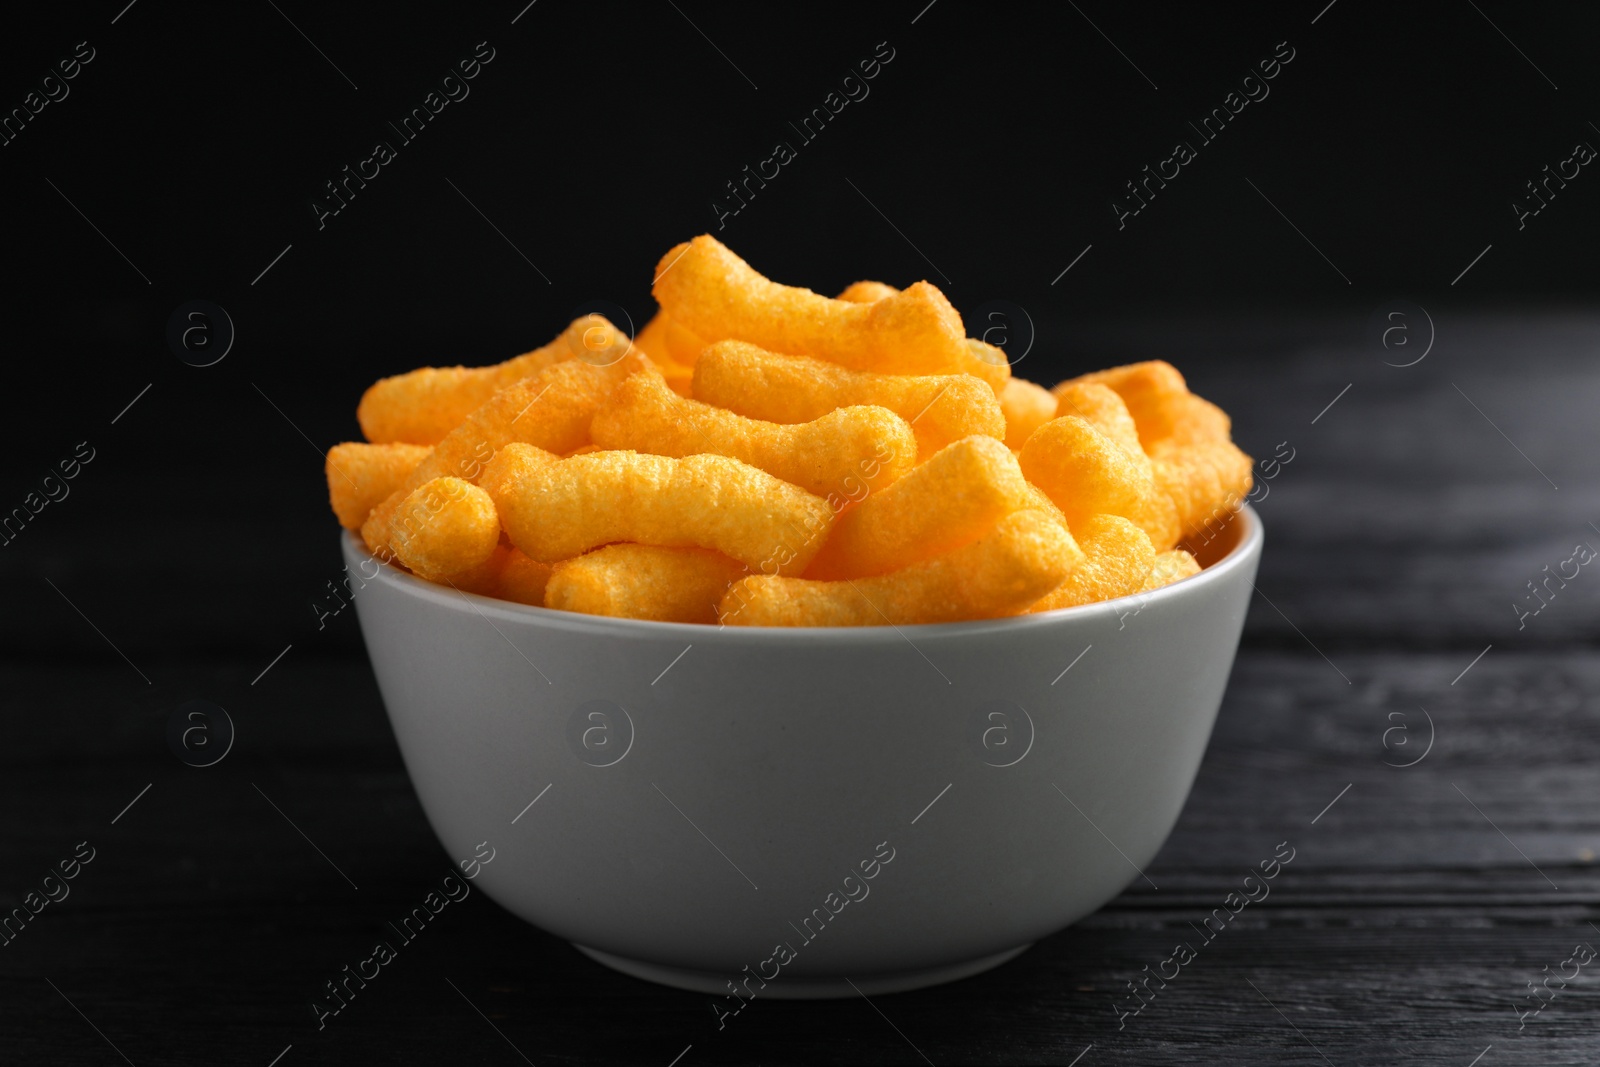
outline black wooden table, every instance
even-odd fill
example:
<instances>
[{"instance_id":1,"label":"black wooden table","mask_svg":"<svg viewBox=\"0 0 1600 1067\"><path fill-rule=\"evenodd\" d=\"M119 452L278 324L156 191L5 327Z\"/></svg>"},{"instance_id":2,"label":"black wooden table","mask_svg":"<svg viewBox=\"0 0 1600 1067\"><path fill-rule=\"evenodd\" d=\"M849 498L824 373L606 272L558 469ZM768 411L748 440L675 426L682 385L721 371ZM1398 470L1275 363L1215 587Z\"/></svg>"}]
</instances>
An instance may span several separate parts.
<instances>
[{"instance_id":1,"label":"black wooden table","mask_svg":"<svg viewBox=\"0 0 1600 1067\"><path fill-rule=\"evenodd\" d=\"M264 404L229 413L295 466L272 482L185 492L181 457L133 481L116 477L118 456L138 446L137 418L107 429L73 499L42 515L29 555L0 558L12 610L0 675L8 709L0 803L5 832L0 907L20 907L60 862L93 854L0 952L0 1059L7 1063L247 1064L880 1063L1579 1065L1600 1062L1596 974L1579 945L1600 946L1600 659L1600 579L1586 565L1544 605L1527 590L1586 543L1598 547L1600 317L1563 313L1485 316L1434 312L1438 343L1415 367L1385 366L1358 316L1109 328L1079 333L1070 361L1085 367L1149 355L1207 357L1192 385L1233 412L1238 440L1256 456L1288 455L1259 506L1269 533L1258 593L1212 744L1185 812L1153 866L1108 907L989 974L923 992L812 1003L762 1002L720 1033L703 998L616 975L475 894L442 917L320 1032L308 1005L321 982L364 955L382 921L408 910L450 863L430 832L400 762L350 611L317 622L306 606L339 571L309 452ZM184 766L165 742L174 707L191 698L225 705L238 731L232 750L211 768ZM1269 894L1203 943L1197 927L1281 841L1295 852ZM1203 947L1175 978L1136 1001L1129 985L1186 941Z\"/></svg>"}]
</instances>

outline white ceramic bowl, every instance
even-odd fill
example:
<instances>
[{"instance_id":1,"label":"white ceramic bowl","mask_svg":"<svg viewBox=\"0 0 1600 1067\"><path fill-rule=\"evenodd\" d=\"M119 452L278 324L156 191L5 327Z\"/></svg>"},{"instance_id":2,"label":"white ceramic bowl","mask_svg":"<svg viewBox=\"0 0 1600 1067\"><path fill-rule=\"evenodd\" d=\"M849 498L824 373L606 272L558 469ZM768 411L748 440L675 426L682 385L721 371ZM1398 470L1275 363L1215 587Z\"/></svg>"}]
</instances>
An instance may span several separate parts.
<instances>
[{"instance_id":1,"label":"white ceramic bowl","mask_svg":"<svg viewBox=\"0 0 1600 1067\"><path fill-rule=\"evenodd\" d=\"M781 997L856 995L913 988L970 975L998 964L1113 899L1152 860L1176 821L1198 769L1234 658L1263 542L1260 519L1247 508L1203 554L1203 573L1148 595L1026 617L930 626L808 629L721 628L593 617L467 596L384 567L354 597L373 667L409 773L432 826L452 859L493 854L472 883L514 913L630 975L699 991ZM354 536L342 542L352 575L377 569Z\"/></svg>"}]
</instances>

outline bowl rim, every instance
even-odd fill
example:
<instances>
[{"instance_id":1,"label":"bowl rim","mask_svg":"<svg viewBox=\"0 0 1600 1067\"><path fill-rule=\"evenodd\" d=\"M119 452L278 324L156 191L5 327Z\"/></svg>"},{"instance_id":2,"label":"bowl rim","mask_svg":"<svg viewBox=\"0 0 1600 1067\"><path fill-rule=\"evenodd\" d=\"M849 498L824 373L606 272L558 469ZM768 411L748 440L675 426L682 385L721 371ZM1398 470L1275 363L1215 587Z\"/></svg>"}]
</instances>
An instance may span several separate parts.
<instances>
[{"instance_id":1,"label":"bowl rim","mask_svg":"<svg viewBox=\"0 0 1600 1067\"><path fill-rule=\"evenodd\" d=\"M459 612L465 607L486 618L492 613L503 621L633 638L671 637L692 642L698 637L733 644L787 642L791 644L901 642L908 631L920 637L939 639L1005 635L1072 622L1088 622L1119 613L1124 602L1141 598L1154 603L1197 594L1203 589L1224 581L1258 557L1265 539L1261 516L1247 503L1238 510L1233 521L1245 523L1235 545L1223 557L1196 574L1149 592L1032 614L998 618L937 623L851 627L784 627L732 626L656 621L593 615L522 604L439 586L379 561L368 552L357 531L341 529L341 549L348 560L371 560L380 569L373 579L361 572L359 581L384 584L407 596Z\"/></svg>"}]
</instances>

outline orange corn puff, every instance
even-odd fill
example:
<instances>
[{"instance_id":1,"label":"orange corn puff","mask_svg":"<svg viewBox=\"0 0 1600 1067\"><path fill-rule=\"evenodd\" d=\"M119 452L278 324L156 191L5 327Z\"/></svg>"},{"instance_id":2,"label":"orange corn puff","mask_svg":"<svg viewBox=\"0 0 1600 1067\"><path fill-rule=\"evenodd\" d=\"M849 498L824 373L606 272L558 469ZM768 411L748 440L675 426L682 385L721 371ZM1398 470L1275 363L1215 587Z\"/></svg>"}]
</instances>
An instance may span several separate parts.
<instances>
[{"instance_id":1,"label":"orange corn puff","mask_svg":"<svg viewBox=\"0 0 1600 1067\"><path fill-rule=\"evenodd\" d=\"M448 583L462 591L537 607L543 605L545 588L552 569L552 565L532 560L519 550L504 544L497 544L488 560L474 568L449 576Z\"/></svg>"},{"instance_id":2,"label":"orange corn puff","mask_svg":"<svg viewBox=\"0 0 1600 1067\"><path fill-rule=\"evenodd\" d=\"M1086 374L1059 384L1054 389L1059 398L1063 389L1071 385L1093 383L1109 387L1122 398L1138 429L1140 439L1148 447L1153 441L1172 436L1183 397L1190 396L1183 376L1169 363L1159 360L1132 364Z\"/></svg>"},{"instance_id":3,"label":"orange corn puff","mask_svg":"<svg viewBox=\"0 0 1600 1067\"><path fill-rule=\"evenodd\" d=\"M969 339L967 357L957 369L984 380L998 396L1010 376L1009 361L1002 350L980 341ZM849 303L870 304L901 294L900 290L881 282L871 281L858 281L842 291L836 299Z\"/></svg>"},{"instance_id":4,"label":"orange corn puff","mask_svg":"<svg viewBox=\"0 0 1600 1067\"><path fill-rule=\"evenodd\" d=\"M451 575L474 568L488 560L498 542L500 525L490 494L462 479L446 477L432 480L409 493L397 507L392 518L391 542L395 555L412 572L430 581L441 581Z\"/></svg>"},{"instance_id":5,"label":"orange corn puff","mask_svg":"<svg viewBox=\"0 0 1600 1067\"><path fill-rule=\"evenodd\" d=\"M865 280L853 283L837 296L838 300L854 303L872 303L898 294L900 290L881 282Z\"/></svg>"},{"instance_id":6,"label":"orange corn puff","mask_svg":"<svg viewBox=\"0 0 1600 1067\"><path fill-rule=\"evenodd\" d=\"M1171 548L1180 537L1181 531L1177 510L1168 492L1155 484L1153 468L1139 437L1137 426L1124 401L1113 389L1097 382L1070 382L1059 385L1053 392L1059 416L1078 415L1119 446L1140 470L1140 503L1125 515L1146 531L1158 552ZM1110 506L1099 510L1112 511Z\"/></svg>"},{"instance_id":7,"label":"orange corn puff","mask_svg":"<svg viewBox=\"0 0 1600 1067\"><path fill-rule=\"evenodd\" d=\"M693 371L692 365L683 365L674 360L667 336L672 325L667 317L658 313L640 332L634 343L654 362L671 388L682 396L690 396Z\"/></svg>"},{"instance_id":8,"label":"orange corn puff","mask_svg":"<svg viewBox=\"0 0 1600 1067\"><path fill-rule=\"evenodd\" d=\"M555 565L545 593L545 607L588 614L685 623L716 623L718 604L731 582L747 573L747 566L718 552L699 548L679 548L623 543L603 547Z\"/></svg>"},{"instance_id":9,"label":"orange corn puff","mask_svg":"<svg viewBox=\"0 0 1600 1067\"><path fill-rule=\"evenodd\" d=\"M1188 394L1169 405L1168 414L1171 430L1167 437L1173 441L1189 443L1230 439L1231 419L1216 405L1194 394Z\"/></svg>"},{"instance_id":10,"label":"orange corn puff","mask_svg":"<svg viewBox=\"0 0 1600 1067\"><path fill-rule=\"evenodd\" d=\"M932 374L966 372L975 358L968 351L959 315L935 286L921 281L900 293L868 305L834 300L805 289L786 286L768 280L710 235L702 235L669 251L660 262L653 291L663 310L675 321L707 341L740 339L779 353L809 355L856 369L892 373Z\"/></svg>"},{"instance_id":11,"label":"orange corn puff","mask_svg":"<svg viewBox=\"0 0 1600 1067\"><path fill-rule=\"evenodd\" d=\"M694 368L693 396L699 400L753 418L781 424L813 421L840 407L864 404L887 408L908 421L917 439L919 455L930 455L951 442L978 433L1000 438L1006 431L1006 422L994 394L967 375L905 376L856 371L809 357L778 355L741 341L721 341L707 347Z\"/></svg>"},{"instance_id":12,"label":"orange corn puff","mask_svg":"<svg viewBox=\"0 0 1600 1067\"><path fill-rule=\"evenodd\" d=\"M1202 568L1193 555L1182 549L1157 552L1151 570L1140 589L1141 592L1148 592L1176 582L1200 572Z\"/></svg>"},{"instance_id":13,"label":"orange corn puff","mask_svg":"<svg viewBox=\"0 0 1600 1067\"><path fill-rule=\"evenodd\" d=\"M334 446L327 452L325 466L331 506L343 527L357 531L374 507L397 489L431 450L426 446L405 444L370 444L358 442L346 442Z\"/></svg>"},{"instance_id":14,"label":"orange corn puff","mask_svg":"<svg viewBox=\"0 0 1600 1067\"><path fill-rule=\"evenodd\" d=\"M671 354L666 341L669 319L659 312L638 332L634 340L635 346L645 352L658 366L665 362L671 362Z\"/></svg>"},{"instance_id":15,"label":"orange corn puff","mask_svg":"<svg viewBox=\"0 0 1600 1067\"><path fill-rule=\"evenodd\" d=\"M510 541L533 559L554 562L569 559L601 545L619 542L714 549L764 573L794 574L810 564L832 524L834 510L825 500L736 459L715 455L696 455L680 459L632 452L596 452L528 470L519 477L499 479L489 488Z\"/></svg>"},{"instance_id":16,"label":"orange corn puff","mask_svg":"<svg viewBox=\"0 0 1600 1067\"><path fill-rule=\"evenodd\" d=\"M1152 569L1156 554L1147 535L1129 520L1115 515L1092 515L1072 527L1084 557L1063 582L1028 608L1029 614L1107 600L1139 592Z\"/></svg>"},{"instance_id":17,"label":"orange corn puff","mask_svg":"<svg viewBox=\"0 0 1600 1067\"><path fill-rule=\"evenodd\" d=\"M1070 522L1092 514L1106 513L1133 517L1153 490L1147 460L1144 466L1129 453L1082 418L1070 415L1047 422L1030 436L1017 458L1025 475L1060 507Z\"/></svg>"},{"instance_id":18,"label":"orange corn puff","mask_svg":"<svg viewBox=\"0 0 1600 1067\"><path fill-rule=\"evenodd\" d=\"M962 370L985 381L998 398L1011 376L1009 361L1003 349L979 340L969 338L967 342L968 356Z\"/></svg>"},{"instance_id":19,"label":"orange corn puff","mask_svg":"<svg viewBox=\"0 0 1600 1067\"><path fill-rule=\"evenodd\" d=\"M864 626L933 623L1004 616L1018 612L1065 579L1075 563L1075 547L1068 532L1047 514L1029 510L1014 513L1001 520L984 538L942 556L878 577L830 582L762 575L743 578L728 589L718 610L723 624L746 626Z\"/></svg>"},{"instance_id":20,"label":"orange corn puff","mask_svg":"<svg viewBox=\"0 0 1600 1067\"><path fill-rule=\"evenodd\" d=\"M1057 398L1048 390L1032 382L1012 376L1000 391L998 399L1005 426L1004 438L1006 445L1014 451L1021 449L1028 438L1040 426L1057 416Z\"/></svg>"},{"instance_id":21,"label":"orange corn puff","mask_svg":"<svg viewBox=\"0 0 1600 1067\"><path fill-rule=\"evenodd\" d=\"M367 389L358 406L357 417L368 440L376 443L397 442L434 445L503 387L543 371L547 366L603 349L626 343L626 337L601 316L593 315L574 320L556 339L541 347L494 366L474 367L423 368L380 380Z\"/></svg>"},{"instance_id":22,"label":"orange corn puff","mask_svg":"<svg viewBox=\"0 0 1600 1067\"><path fill-rule=\"evenodd\" d=\"M701 351L707 342L678 321L669 319L666 330L666 341L670 357L678 365L692 369Z\"/></svg>"},{"instance_id":23,"label":"orange corn puff","mask_svg":"<svg viewBox=\"0 0 1600 1067\"><path fill-rule=\"evenodd\" d=\"M909 425L892 411L875 406L842 407L808 423L781 424L753 419L675 394L656 376L637 375L619 385L594 418L590 432L595 443L604 449L628 449L678 457L710 452L739 459L820 496L869 490L894 481L916 463L917 445Z\"/></svg>"},{"instance_id":24,"label":"orange corn puff","mask_svg":"<svg viewBox=\"0 0 1600 1067\"><path fill-rule=\"evenodd\" d=\"M860 504L840 515L822 550L805 573L806 578L833 580L883 574L941 555L983 536L1005 515L1035 506L1031 490L1013 454L1000 441L988 436L971 436L947 446L892 485L866 497Z\"/></svg>"},{"instance_id":25,"label":"orange corn puff","mask_svg":"<svg viewBox=\"0 0 1600 1067\"><path fill-rule=\"evenodd\" d=\"M1052 398L1056 404L1055 417L1079 416L1141 461L1145 455L1136 423L1124 401L1112 388L1097 382L1074 381L1061 383L1052 392Z\"/></svg>"},{"instance_id":26,"label":"orange corn puff","mask_svg":"<svg viewBox=\"0 0 1600 1067\"><path fill-rule=\"evenodd\" d=\"M374 508L361 529L369 550L379 559L388 559L390 544L390 515L407 493L436 477L457 477L474 483L497 450L514 441L531 443L552 452L567 452L589 442L589 425L605 397L628 375L642 371L658 373L643 352L633 352L613 363L601 367L578 359L559 363L502 389L441 440L392 495Z\"/></svg>"},{"instance_id":27,"label":"orange corn puff","mask_svg":"<svg viewBox=\"0 0 1600 1067\"><path fill-rule=\"evenodd\" d=\"M1227 439L1185 444L1171 440L1158 442L1151 448L1155 486L1174 504L1177 524L1183 537L1198 537L1227 521L1242 502L1252 485L1253 465L1251 459Z\"/></svg>"},{"instance_id":28,"label":"orange corn puff","mask_svg":"<svg viewBox=\"0 0 1600 1067\"><path fill-rule=\"evenodd\" d=\"M501 448L485 466L477 480L477 484L495 498L510 492L519 481L527 477L531 472L558 462L564 458L524 442L512 442Z\"/></svg>"}]
</instances>

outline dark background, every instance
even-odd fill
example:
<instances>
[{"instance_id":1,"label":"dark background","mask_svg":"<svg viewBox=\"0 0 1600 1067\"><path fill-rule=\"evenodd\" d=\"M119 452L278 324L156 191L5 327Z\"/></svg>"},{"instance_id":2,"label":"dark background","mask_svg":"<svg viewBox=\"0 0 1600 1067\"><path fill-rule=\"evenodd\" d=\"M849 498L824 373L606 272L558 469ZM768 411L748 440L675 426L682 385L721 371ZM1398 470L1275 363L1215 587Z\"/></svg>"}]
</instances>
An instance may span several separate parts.
<instances>
[{"instance_id":1,"label":"dark background","mask_svg":"<svg viewBox=\"0 0 1600 1067\"><path fill-rule=\"evenodd\" d=\"M292 1062L518 1062L435 975L453 974L536 1062L663 1062L691 1041L701 1062L1066 1062L1092 1041L1105 1062L1466 1062L1490 1042L1508 1062L1594 1062L1593 995L1576 985L1522 1038L1507 1005L1587 932L1596 888L1595 590L1578 586L1522 631L1509 604L1595 523L1597 194L1587 168L1520 232L1510 204L1580 140L1599 147L1595 10L1580 4L983 5L926 0L843 9L715 4L213 5L117 0L11 11L0 48L0 107L11 109L81 40L97 55L0 155L5 214L8 436L0 508L9 512L84 440L96 459L0 553L5 727L0 906L8 908L78 839L122 841L0 959L7 1004L0 1036L28 1061L117 1062L43 978L50 978L135 1062L263 1062L293 1042ZM643 325L655 261L675 243L709 230L774 279L830 293L859 278L938 283L970 320L994 300L1024 308L1036 334L1016 372L1042 382L1131 359L1167 358L1234 415L1237 440L1257 457L1288 441L1297 454L1262 505L1270 539L1238 669L1192 803L1157 867L1177 890L1156 899L1138 889L989 978L881 1002L921 1048L916 1055L863 1005L776 1006L736 1044L709 1043L699 1001L610 975L481 900L431 957L319 1038L303 1016L310 991L372 916L398 910L443 861L394 751L351 611L319 623L315 606L340 568L317 450L356 436L355 401L372 379L423 364L493 362L547 341L588 301L611 301ZM1353 781L1260 926L1208 957L1209 974L1120 1046L1107 1032L1105 1000L1231 877ZM320 231L309 202L483 40L496 52L477 78L397 158ZM163 734L172 708L196 697L226 706L240 732L227 762L201 772L174 760ZM225 307L237 337L220 364L190 367L166 343L168 316L194 298ZM1397 707L1454 719L1431 762L1400 778L1379 740ZM1212 145L1188 129L1284 40L1296 56ZM1110 200L1181 138L1199 157L1119 232ZM882 42L895 56L812 144L790 129ZM1437 343L1424 361L1374 342L1371 319L1402 298L1424 307ZM711 202L782 139L798 156L720 231ZM364 883L358 903L250 785L270 794ZM113 828L107 819L150 781L153 790ZM1507 841L1564 886L1553 896ZM1269 1012L1242 979L1279 991ZM1496 813L1493 830L1457 793Z\"/></svg>"},{"instance_id":2,"label":"dark background","mask_svg":"<svg viewBox=\"0 0 1600 1067\"><path fill-rule=\"evenodd\" d=\"M282 581L316 585L338 562L323 519L319 448L359 435L353 407L372 379L420 365L495 361L546 342L586 302L610 301L644 324L654 264L673 244L709 229L773 278L833 293L857 278L933 279L969 317L995 299L1025 308L1038 334L1018 373L1045 381L1154 353L1178 362L1198 392L1220 398L1221 371L1251 357L1281 363L1292 323L1319 314L1317 338L1360 346L1373 310L1404 296L1444 318L1454 311L1588 302L1600 277L1591 246L1600 206L1583 173L1520 232L1510 206L1526 182L1600 136L1588 123L1596 76L1587 53L1600 19L1577 4L1478 12L1469 2L1393 7L1341 0L1311 25L1322 5L1026 7L933 4L876 5L841 13L801 7L535 4L531 9L436 4L279 12L263 1L232 8L141 0L130 9L40 7L11 15L0 101L18 107L34 81L86 39L97 56L0 156L5 201L15 441L0 476L7 509L84 438L107 456L79 484L70 519L52 509L0 557L0 572L39 593L25 571L73 528L116 531L120 552L48 562L116 570L121 596L106 605L129 642L160 648L175 640L236 648L265 615L298 626L303 598L265 599L243 565L190 574L174 626L152 626L147 612L173 593L146 583L148 560L168 556L149 521L128 530L128 506L195 518L185 550L238 552L312 568ZM462 101L446 109L383 171L319 232L310 202L482 40L496 50ZM179 362L164 339L169 315L193 298L224 306L238 336L223 362L200 370ZM1188 129L1284 40L1296 56L1213 144L1201 145ZM790 128L885 40L896 56L813 143L801 144ZM1110 200L1184 137L1200 156L1119 232ZM4 623L7 640L43 656L95 646L74 620L23 610ZM783 138L799 156L720 231L711 203ZM1252 344L1208 327L1226 315L1255 333ZM1240 440L1262 456L1278 441L1245 425ZM1553 87L1485 18L1486 12L1560 88ZM1262 197L1263 193L1331 260L1333 268ZM149 382L134 415L108 422ZM1489 244L1494 246L1454 288L1449 283ZM272 541L245 537L245 519Z\"/></svg>"}]
</instances>

